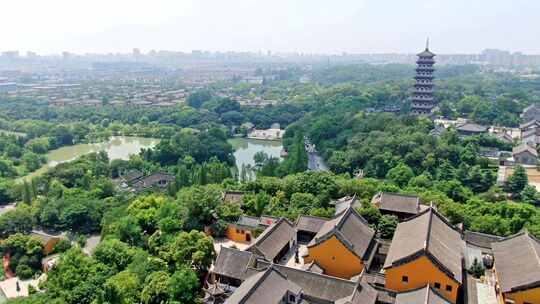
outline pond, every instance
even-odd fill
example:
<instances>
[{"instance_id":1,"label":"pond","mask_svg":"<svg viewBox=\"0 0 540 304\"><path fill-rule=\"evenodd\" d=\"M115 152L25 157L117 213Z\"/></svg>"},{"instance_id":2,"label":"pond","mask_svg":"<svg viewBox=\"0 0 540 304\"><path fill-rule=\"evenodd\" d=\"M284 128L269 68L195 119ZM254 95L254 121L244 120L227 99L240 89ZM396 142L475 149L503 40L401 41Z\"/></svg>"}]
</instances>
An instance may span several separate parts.
<instances>
[{"instance_id":1,"label":"pond","mask_svg":"<svg viewBox=\"0 0 540 304\"><path fill-rule=\"evenodd\" d=\"M75 160L83 155L95 152L106 151L110 159L121 159L128 160L130 155L137 154L144 148L150 148L155 146L161 140L154 138L133 137L123 136L113 136L108 141L99 143L79 144L71 146L62 147L58 149L49 151L46 155L48 162L39 169L18 180L20 180L33 178L42 174L59 164Z\"/></svg>"},{"instance_id":2,"label":"pond","mask_svg":"<svg viewBox=\"0 0 540 304\"><path fill-rule=\"evenodd\" d=\"M108 153L110 159L128 159L130 155L137 154L144 148L150 148L156 145L161 140L154 138L133 137L121 136L110 137L108 141L100 143L80 144L64 147L50 151L46 154L48 162L39 169L31 173L24 177L19 178L19 182L25 179L29 180L44 173L59 164L75 160L83 155L95 152L104 151ZM253 139L241 138L236 138L228 140L235 150L234 154L236 161L236 165L239 170L245 165L254 165L253 157L257 152L261 151L266 153L271 156L279 157L282 149L282 143L279 141L274 141Z\"/></svg>"},{"instance_id":3,"label":"pond","mask_svg":"<svg viewBox=\"0 0 540 304\"><path fill-rule=\"evenodd\" d=\"M240 169L241 171L242 165L247 165L249 164L253 166L255 164L253 158L256 153L260 151L264 152L270 156L279 157L282 149L282 145L281 141L260 140L256 139L239 138L235 138L228 141L233 147L235 151L234 154L236 161L236 165L239 171Z\"/></svg>"}]
</instances>

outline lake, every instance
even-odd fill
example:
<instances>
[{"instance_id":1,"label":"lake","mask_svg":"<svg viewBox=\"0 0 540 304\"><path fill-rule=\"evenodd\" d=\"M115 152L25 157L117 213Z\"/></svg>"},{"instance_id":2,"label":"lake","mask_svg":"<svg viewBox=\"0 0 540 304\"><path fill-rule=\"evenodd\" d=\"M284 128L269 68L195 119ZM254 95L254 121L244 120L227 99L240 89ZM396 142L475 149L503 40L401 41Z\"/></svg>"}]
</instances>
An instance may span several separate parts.
<instances>
[{"instance_id":1,"label":"lake","mask_svg":"<svg viewBox=\"0 0 540 304\"><path fill-rule=\"evenodd\" d=\"M106 151L110 159L121 159L128 160L130 155L137 154L144 148L150 148L155 146L161 140L153 138L118 136L110 138L108 141L100 143L80 144L64 147L50 151L46 154L48 162L39 169L25 176L18 179L20 181L38 176L59 164L75 160L83 155L95 152ZM243 165L254 165L253 157L257 152L262 151L271 156L280 157L280 153L282 149L282 143L279 141L262 140L241 138L228 139L235 151L234 154L236 161L236 167L240 170Z\"/></svg>"},{"instance_id":2,"label":"lake","mask_svg":"<svg viewBox=\"0 0 540 304\"><path fill-rule=\"evenodd\" d=\"M110 159L121 159L128 160L130 155L137 154L144 148L150 148L155 146L161 140L153 138L118 136L113 136L108 141L99 143L79 144L70 146L62 147L58 149L52 150L47 153L47 163L37 170L18 180L29 179L41 175L51 168L55 167L59 164L75 160L83 155L95 152L106 151Z\"/></svg>"},{"instance_id":3,"label":"lake","mask_svg":"<svg viewBox=\"0 0 540 304\"><path fill-rule=\"evenodd\" d=\"M247 165L249 164L253 166L255 164L253 158L256 153L260 151L264 152L270 156L279 157L282 149L282 145L281 141L274 141L253 139L241 138L235 138L233 139L229 139L228 141L233 147L235 151L234 154L236 161L236 165L239 171L240 169L241 171L242 165Z\"/></svg>"}]
</instances>

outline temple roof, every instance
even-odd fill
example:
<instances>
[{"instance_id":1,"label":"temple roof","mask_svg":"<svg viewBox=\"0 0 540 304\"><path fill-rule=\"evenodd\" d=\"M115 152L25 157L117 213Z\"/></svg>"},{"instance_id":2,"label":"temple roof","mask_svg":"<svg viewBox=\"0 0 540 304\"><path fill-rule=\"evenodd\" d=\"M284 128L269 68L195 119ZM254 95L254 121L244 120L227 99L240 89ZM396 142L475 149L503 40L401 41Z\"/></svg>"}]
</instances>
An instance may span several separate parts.
<instances>
[{"instance_id":1,"label":"temple roof","mask_svg":"<svg viewBox=\"0 0 540 304\"><path fill-rule=\"evenodd\" d=\"M260 235L259 235L251 246L247 250L257 254L261 255L268 260L271 261L276 257L285 245L295 238L296 232L293 224L288 220L284 218L281 218L269 227Z\"/></svg>"},{"instance_id":2,"label":"temple roof","mask_svg":"<svg viewBox=\"0 0 540 304\"><path fill-rule=\"evenodd\" d=\"M418 57L429 57L431 58L436 56L437 55L433 53L427 48L422 52L417 54Z\"/></svg>"},{"instance_id":3,"label":"temple roof","mask_svg":"<svg viewBox=\"0 0 540 304\"><path fill-rule=\"evenodd\" d=\"M462 283L462 260L464 255L465 243L460 234L445 218L432 208L429 208L413 217L399 224L396 230L383 268L389 268L410 262L421 256L426 256L457 282Z\"/></svg>"},{"instance_id":4,"label":"temple roof","mask_svg":"<svg viewBox=\"0 0 540 304\"><path fill-rule=\"evenodd\" d=\"M213 272L220 275L240 280L244 280L252 275L256 272L248 266L253 262L255 258L251 252L238 250L225 247L221 247L221 249L214 263Z\"/></svg>"},{"instance_id":5,"label":"temple roof","mask_svg":"<svg viewBox=\"0 0 540 304\"><path fill-rule=\"evenodd\" d=\"M324 218L306 215L300 215L297 220L295 224L297 230L300 231L314 233L316 234L328 220L328 219Z\"/></svg>"},{"instance_id":6,"label":"temple roof","mask_svg":"<svg viewBox=\"0 0 540 304\"><path fill-rule=\"evenodd\" d=\"M346 196L334 201L330 202L331 205L334 205L335 209L335 213L336 215L341 213L350 207L357 208L361 206L361 202L357 199L356 195L355 195L351 197L350 196Z\"/></svg>"},{"instance_id":7,"label":"temple roof","mask_svg":"<svg viewBox=\"0 0 540 304\"><path fill-rule=\"evenodd\" d=\"M324 224L313 240L309 243L308 247L312 247L324 242L334 236L338 238L344 245L360 259L364 259L365 256L375 235L375 231L370 227L368 223L352 206L347 209L326 222Z\"/></svg>"},{"instance_id":8,"label":"temple roof","mask_svg":"<svg viewBox=\"0 0 540 304\"><path fill-rule=\"evenodd\" d=\"M442 296L433 288L429 284L427 286L412 290L403 292L397 294L395 304L451 304L451 302L447 300Z\"/></svg>"},{"instance_id":9,"label":"temple roof","mask_svg":"<svg viewBox=\"0 0 540 304\"><path fill-rule=\"evenodd\" d=\"M522 153L527 152L531 154L535 157L538 157L538 153L537 150L526 143L522 143L522 144L518 146L513 148L512 153L512 155L517 155Z\"/></svg>"},{"instance_id":10,"label":"temple roof","mask_svg":"<svg viewBox=\"0 0 540 304\"><path fill-rule=\"evenodd\" d=\"M302 291L301 287L289 280L283 274L278 271L272 265L266 270L258 273L252 276L242 283L238 289L226 300L225 304L275 303L279 303L288 292L297 295Z\"/></svg>"},{"instance_id":11,"label":"temple roof","mask_svg":"<svg viewBox=\"0 0 540 304\"><path fill-rule=\"evenodd\" d=\"M413 215L418 214L421 210L420 200L418 196L402 194L386 192L378 192L372 199L372 203L376 205L380 210L390 211L394 212L407 213Z\"/></svg>"},{"instance_id":12,"label":"temple roof","mask_svg":"<svg viewBox=\"0 0 540 304\"><path fill-rule=\"evenodd\" d=\"M540 286L540 241L527 232L522 232L491 244L492 245L496 268L501 288L503 292L509 292L531 288L534 286Z\"/></svg>"},{"instance_id":13,"label":"temple roof","mask_svg":"<svg viewBox=\"0 0 540 304\"><path fill-rule=\"evenodd\" d=\"M293 282L301 288L304 295L310 298L319 299L326 303L326 301L333 303L375 304L377 297L377 292L370 284L361 279L357 282L317 273L276 264L273 267L282 274L290 281ZM265 262L261 261L261 266L264 266Z\"/></svg>"}]
</instances>

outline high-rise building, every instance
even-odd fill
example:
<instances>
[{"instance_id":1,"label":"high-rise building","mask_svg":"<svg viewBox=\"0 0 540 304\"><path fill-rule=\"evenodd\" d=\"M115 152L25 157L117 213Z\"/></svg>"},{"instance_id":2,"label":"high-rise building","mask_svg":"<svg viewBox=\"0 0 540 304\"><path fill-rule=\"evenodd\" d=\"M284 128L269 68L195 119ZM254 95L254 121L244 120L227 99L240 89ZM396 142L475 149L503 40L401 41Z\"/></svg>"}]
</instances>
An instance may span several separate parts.
<instances>
[{"instance_id":1,"label":"high-rise building","mask_svg":"<svg viewBox=\"0 0 540 304\"><path fill-rule=\"evenodd\" d=\"M411 101L411 113L415 115L430 115L437 104L433 95L434 91L433 76L435 60L434 61L435 54L429 51L429 40L428 40L424 51L418 54L417 64L414 89Z\"/></svg>"}]
</instances>

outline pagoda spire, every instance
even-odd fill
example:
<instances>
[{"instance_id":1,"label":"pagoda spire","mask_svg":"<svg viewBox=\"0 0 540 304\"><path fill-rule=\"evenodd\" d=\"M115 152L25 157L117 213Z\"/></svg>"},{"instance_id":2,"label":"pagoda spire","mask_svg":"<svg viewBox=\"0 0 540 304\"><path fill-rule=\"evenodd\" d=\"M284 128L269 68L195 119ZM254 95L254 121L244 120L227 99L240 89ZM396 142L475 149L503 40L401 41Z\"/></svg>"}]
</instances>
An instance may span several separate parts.
<instances>
[{"instance_id":1,"label":"pagoda spire","mask_svg":"<svg viewBox=\"0 0 540 304\"><path fill-rule=\"evenodd\" d=\"M418 54L415 81L416 80L411 98L411 113L414 115L426 115L428 116L432 114L437 105L437 102L434 97L434 76L433 76L435 60L434 58L436 55L429 50L429 36L426 40L426 47L424 51Z\"/></svg>"}]
</instances>

